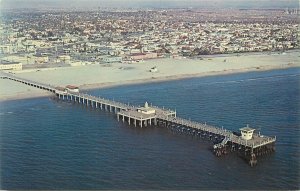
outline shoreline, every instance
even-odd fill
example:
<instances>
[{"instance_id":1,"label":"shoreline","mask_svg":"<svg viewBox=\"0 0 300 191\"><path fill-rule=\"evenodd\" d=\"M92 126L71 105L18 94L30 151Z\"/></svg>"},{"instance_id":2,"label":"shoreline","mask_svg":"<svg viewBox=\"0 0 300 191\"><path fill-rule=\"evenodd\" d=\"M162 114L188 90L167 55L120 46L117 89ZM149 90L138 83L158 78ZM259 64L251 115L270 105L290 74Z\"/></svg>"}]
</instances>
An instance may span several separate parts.
<instances>
[{"instance_id":1,"label":"shoreline","mask_svg":"<svg viewBox=\"0 0 300 191\"><path fill-rule=\"evenodd\" d=\"M300 66L296 64L286 64L279 66L269 66L255 67L240 69L234 69L219 71L204 72L200 73L188 74L182 74L166 76L155 77L149 78L145 78L130 80L114 82L108 82L88 84L84 84L79 86L81 91L87 91L91 90L108 88L117 87L125 85L131 85L144 84L173 81L188 79L205 77L212 76L218 76L235 74L239 74L251 72L261 72L266 71L286 69L293 68L300 68ZM17 95L0 97L0 103L2 102L19 100L23 100L37 98L41 98L50 97L54 94L52 93L40 90L42 92L31 94L21 95L19 94Z\"/></svg>"},{"instance_id":2,"label":"shoreline","mask_svg":"<svg viewBox=\"0 0 300 191\"><path fill-rule=\"evenodd\" d=\"M277 70L293 68L300 68L300 66L296 65L287 65L289 64L279 67L275 67L271 66L267 67L260 67L258 70L255 66L254 68L236 69L220 71L215 71L199 73L189 74L174 75L168 76L158 77L146 78L142 79L128 80L120 82L109 82L90 84L85 84L80 86L80 89L84 91L88 91L90 90L108 88L121 86L126 85L146 84L153 83L173 81L180 80L188 79L205 77L212 76L222 76L234 74L239 74L251 72L259 72Z\"/></svg>"},{"instance_id":3,"label":"shoreline","mask_svg":"<svg viewBox=\"0 0 300 191\"><path fill-rule=\"evenodd\" d=\"M215 54L199 55L198 58L196 58L197 56L193 58L194 57L188 58L174 58L172 59L179 60L188 60L192 61L196 60L200 60L199 58L201 57L204 59L212 59L217 58L221 59L228 58L228 59L236 57L258 56L276 56L284 54L291 54L300 52L300 48L294 48L296 49L292 49L284 51L277 51L249 52L231 53ZM17 74L20 73L28 73L38 71L36 70L43 71L52 71L66 68L66 69L74 67L74 66L64 66L62 67L55 67L35 68L27 68L20 71L12 71L12 72ZM151 60L162 60L167 58L157 58L155 59L148 59ZM78 66L75 66L75 67L79 67ZM80 67L82 67L83 66L79 66ZM92 65L94 64L89 64Z\"/></svg>"}]
</instances>

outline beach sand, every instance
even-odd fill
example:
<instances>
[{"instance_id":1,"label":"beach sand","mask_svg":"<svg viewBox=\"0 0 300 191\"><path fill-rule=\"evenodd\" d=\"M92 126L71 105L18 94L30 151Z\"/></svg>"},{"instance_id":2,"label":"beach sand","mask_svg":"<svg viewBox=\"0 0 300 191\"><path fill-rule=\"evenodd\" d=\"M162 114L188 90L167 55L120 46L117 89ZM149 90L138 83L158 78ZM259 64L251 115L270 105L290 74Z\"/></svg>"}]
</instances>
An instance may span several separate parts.
<instances>
[{"instance_id":1,"label":"beach sand","mask_svg":"<svg viewBox=\"0 0 300 191\"><path fill-rule=\"evenodd\" d=\"M203 58L203 60L197 59L185 59L187 58L177 59L169 58L148 60L143 62L130 64L114 63L108 66L96 64L92 65L72 67L41 69L37 69L18 71L14 71L16 76L27 79L47 84L58 86L74 85L78 86L83 90L122 85L127 84L144 83L179 79L212 75L216 75L255 71L278 69L293 67L300 67L300 57L299 50L285 53L273 53L270 55L264 54L235 56L231 55L219 57ZM50 93L12 81L0 79L0 100L11 100L52 95ZM156 65L158 72L153 73L148 70Z\"/></svg>"}]
</instances>

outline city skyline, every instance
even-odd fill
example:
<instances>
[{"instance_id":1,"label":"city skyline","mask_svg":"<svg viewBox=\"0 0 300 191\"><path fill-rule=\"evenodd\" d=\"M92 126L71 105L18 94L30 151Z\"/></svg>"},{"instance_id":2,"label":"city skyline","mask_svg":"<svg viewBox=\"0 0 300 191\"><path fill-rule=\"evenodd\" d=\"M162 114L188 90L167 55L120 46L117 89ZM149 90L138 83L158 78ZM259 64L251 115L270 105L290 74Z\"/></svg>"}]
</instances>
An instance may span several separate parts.
<instances>
[{"instance_id":1,"label":"city skyline","mask_svg":"<svg viewBox=\"0 0 300 191\"><path fill-rule=\"evenodd\" d=\"M114 8L243 8L247 9L254 8L264 8L268 9L285 8L296 8L299 6L299 2L296 0L278 0L274 1L270 0L265 0L261 1L255 0L224 0L226 1L218 0L214 0L210 1L206 0L134 0L130 1L112 0L91 0L87 1L81 0L65 0L61 1L57 0L46 0L42 1L36 0L0 0L0 7L5 9L24 8L74 8L91 9L95 9L103 7Z\"/></svg>"}]
</instances>

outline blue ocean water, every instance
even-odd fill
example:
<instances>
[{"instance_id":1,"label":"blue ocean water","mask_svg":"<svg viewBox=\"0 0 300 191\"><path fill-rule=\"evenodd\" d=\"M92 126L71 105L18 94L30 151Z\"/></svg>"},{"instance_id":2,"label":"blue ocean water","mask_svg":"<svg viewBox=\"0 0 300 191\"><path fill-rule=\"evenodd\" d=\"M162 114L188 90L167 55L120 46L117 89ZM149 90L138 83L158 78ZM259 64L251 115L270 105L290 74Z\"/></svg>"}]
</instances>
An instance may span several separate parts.
<instances>
[{"instance_id":1,"label":"blue ocean water","mask_svg":"<svg viewBox=\"0 0 300 191\"><path fill-rule=\"evenodd\" d=\"M0 106L0 160L0 189L7 189L256 189L300 189L300 166L299 162L300 150L300 68L290 69L206 77L148 84L132 85L88 91L91 94L141 106L146 101L155 105L176 109L179 116L202 122L220 126L232 130L237 130L247 124L261 130L262 134L273 136L277 135L276 150L274 154L259 159L256 167L252 168L240 158L233 154L219 158L215 157L211 151L212 143L198 138L174 133L163 128L151 127L140 129L116 121L116 117L112 114L70 103L66 103L49 98L43 98L1 102Z\"/></svg>"}]
</instances>

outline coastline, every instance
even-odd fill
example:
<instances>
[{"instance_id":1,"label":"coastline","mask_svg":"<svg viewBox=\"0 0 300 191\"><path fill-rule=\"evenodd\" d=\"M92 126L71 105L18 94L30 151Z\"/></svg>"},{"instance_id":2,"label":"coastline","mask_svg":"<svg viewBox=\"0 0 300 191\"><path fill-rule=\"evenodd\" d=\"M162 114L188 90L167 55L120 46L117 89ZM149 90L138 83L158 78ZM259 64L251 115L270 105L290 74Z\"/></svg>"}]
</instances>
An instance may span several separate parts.
<instances>
[{"instance_id":1,"label":"coastline","mask_svg":"<svg viewBox=\"0 0 300 191\"><path fill-rule=\"evenodd\" d=\"M146 84L160 82L172 81L179 80L187 79L204 77L211 76L216 76L236 74L242 73L255 72L260 72L267 71L284 69L293 68L300 68L300 65L296 64L288 64L279 66L276 67L272 66L259 67L259 68L255 67L251 68L237 69L219 71L215 71L199 73L188 74L174 75L158 77L146 78L137 79L114 82L108 82L89 84L84 84L79 87L83 91L87 91L97 89L116 87L125 85ZM39 92L29 93L23 94L25 93L15 95L3 96L0 97L0 102L20 100L49 97L53 95L52 93L41 90Z\"/></svg>"},{"instance_id":2,"label":"coastline","mask_svg":"<svg viewBox=\"0 0 300 191\"><path fill-rule=\"evenodd\" d=\"M203 73L186 74L166 76L155 78L139 79L131 80L116 82L108 82L92 84L88 84L80 86L80 90L86 91L96 89L108 88L121 86L125 85L146 84L150 83L163 82L181 80L194 78L198 78L212 76L221 76L225 75L238 74L252 72L261 72L265 71L278 70L292 68L300 68L300 65L283 65L285 66L277 67L267 67L256 69L258 68L247 68L240 70L241 69L235 70L236 69L231 70L219 71L215 71Z\"/></svg>"}]
</instances>

